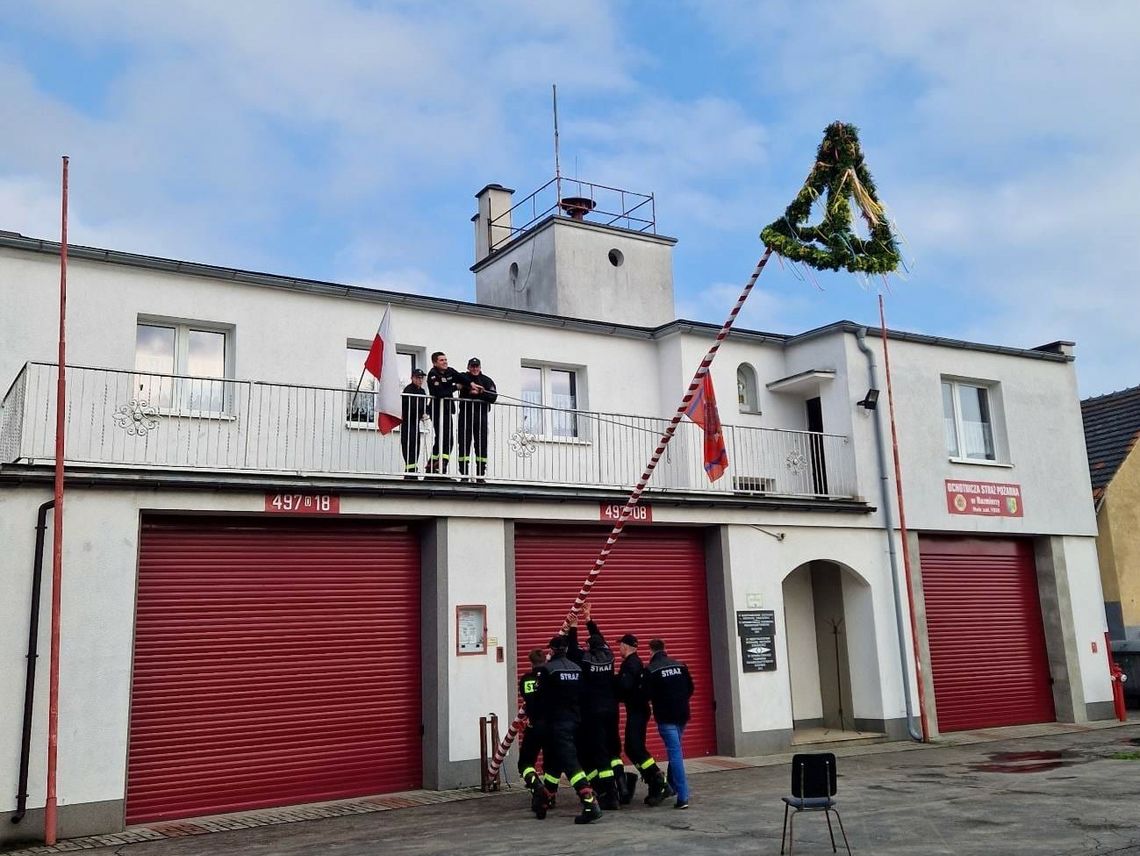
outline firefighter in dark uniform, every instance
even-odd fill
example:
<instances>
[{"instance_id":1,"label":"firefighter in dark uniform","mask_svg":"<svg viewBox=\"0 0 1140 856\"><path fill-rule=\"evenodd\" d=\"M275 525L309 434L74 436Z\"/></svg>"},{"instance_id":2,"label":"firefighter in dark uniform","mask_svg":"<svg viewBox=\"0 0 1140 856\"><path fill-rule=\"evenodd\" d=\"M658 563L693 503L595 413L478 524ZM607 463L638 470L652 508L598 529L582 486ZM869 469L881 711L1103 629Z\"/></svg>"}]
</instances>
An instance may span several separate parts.
<instances>
[{"instance_id":1,"label":"firefighter in dark uniform","mask_svg":"<svg viewBox=\"0 0 1140 856\"><path fill-rule=\"evenodd\" d=\"M518 770L526 786L533 796L542 786L542 779L535 766L545 738L547 719L541 708L538 689L538 668L546 661L545 650L536 648L529 652L528 658L532 668L520 678L518 688L528 722L520 744L518 762Z\"/></svg>"},{"instance_id":2,"label":"firefighter in dark uniform","mask_svg":"<svg viewBox=\"0 0 1140 856\"><path fill-rule=\"evenodd\" d=\"M666 781L665 775L647 749L646 736L650 712L650 706L644 681L644 667L637 650L639 641L635 635L627 633L620 638L620 649L622 660L618 676L618 695L625 707L626 715L624 738L625 754L636 766L649 791L646 803L654 807L673 794ZM626 793L631 799L636 781L636 774L629 774Z\"/></svg>"},{"instance_id":3,"label":"firefighter in dark uniform","mask_svg":"<svg viewBox=\"0 0 1140 856\"><path fill-rule=\"evenodd\" d=\"M587 621L588 641L585 653L578 646L576 625L569 629L569 658L582 665L583 683L581 695L582 719L578 742L579 756L596 790L601 808L614 811L622 803L628 803L619 732L619 712L613 654L596 624L590 617L590 606L588 602L582 607L582 617Z\"/></svg>"},{"instance_id":4,"label":"firefighter in dark uniform","mask_svg":"<svg viewBox=\"0 0 1140 856\"><path fill-rule=\"evenodd\" d=\"M459 389L458 419L459 433L459 472L463 477L469 474L473 445L475 467L474 478L479 484L485 481L488 458L488 420L490 407L497 399L498 394L494 380L482 372L479 357L473 357L468 361L467 372L461 375L461 385Z\"/></svg>"},{"instance_id":5,"label":"firefighter in dark uniform","mask_svg":"<svg viewBox=\"0 0 1140 856\"><path fill-rule=\"evenodd\" d=\"M581 682L581 668L566 657L568 642L566 635L552 637L550 644L551 658L537 669L539 707L545 717L547 730L542 748L544 761L543 788L536 791L532 805L539 820L545 817L547 808L557 792L560 774L564 773L580 799L582 811L575 819L576 824L585 824L601 818L602 813L595 795L578 761L575 745L575 736L580 723L579 701Z\"/></svg>"},{"instance_id":6,"label":"firefighter in dark uniform","mask_svg":"<svg viewBox=\"0 0 1140 856\"><path fill-rule=\"evenodd\" d=\"M431 415L435 436L431 455L427 469L428 474L445 474L448 469L450 457L454 443L453 415L455 408L454 397L462 375L449 366L445 352L433 352L432 357L433 365L427 376L428 393L431 398Z\"/></svg>"},{"instance_id":7,"label":"firefighter in dark uniform","mask_svg":"<svg viewBox=\"0 0 1140 856\"><path fill-rule=\"evenodd\" d=\"M656 638L650 641L651 658L646 667L645 682L659 733L666 747L669 763L666 781L678 796L674 808L686 810L689 806L689 790L683 762L682 745L683 732L690 718L690 699L695 689L687 665L668 657L663 640Z\"/></svg>"},{"instance_id":8,"label":"firefighter in dark uniform","mask_svg":"<svg viewBox=\"0 0 1140 856\"><path fill-rule=\"evenodd\" d=\"M424 385L426 373L421 369L417 368L412 371L411 382L403 389L402 403L401 445L405 467L405 478L415 479L420 449L420 420L427 411L428 400Z\"/></svg>"}]
</instances>

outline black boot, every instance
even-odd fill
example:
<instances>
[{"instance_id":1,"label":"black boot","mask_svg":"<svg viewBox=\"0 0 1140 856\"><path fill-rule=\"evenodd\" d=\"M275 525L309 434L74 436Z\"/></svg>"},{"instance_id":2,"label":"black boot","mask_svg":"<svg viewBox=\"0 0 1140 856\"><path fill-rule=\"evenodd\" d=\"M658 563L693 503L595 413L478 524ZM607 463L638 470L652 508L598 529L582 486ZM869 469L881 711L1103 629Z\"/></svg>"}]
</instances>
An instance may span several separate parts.
<instances>
[{"instance_id":1,"label":"black boot","mask_svg":"<svg viewBox=\"0 0 1140 856\"><path fill-rule=\"evenodd\" d=\"M598 804L597 798L591 790L588 788L579 793L582 807L582 812L574 818L574 824L587 824L600 819L602 815L602 811Z\"/></svg>"},{"instance_id":2,"label":"black boot","mask_svg":"<svg viewBox=\"0 0 1140 856\"><path fill-rule=\"evenodd\" d=\"M619 806L619 795L616 788L614 777L608 777L605 779L599 779L599 784L596 793L598 805L601 809L608 810L617 810Z\"/></svg>"},{"instance_id":3,"label":"black boot","mask_svg":"<svg viewBox=\"0 0 1140 856\"><path fill-rule=\"evenodd\" d=\"M624 772L622 777L625 783L624 791L620 798L623 805L627 805L632 802L638 780L638 774L630 772Z\"/></svg>"},{"instance_id":4,"label":"black boot","mask_svg":"<svg viewBox=\"0 0 1140 856\"><path fill-rule=\"evenodd\" d=\"M652 807L658 806L667 798L675 793L668 784L664 774L659 772L657 777L649 783L649 793L645 799L645 803Z\"/></svg>"},{"instance_id":5,"label":"black boot","mask_svg":"<svg viewBox=\"0 0 1140 856\"><path fill-rule=\"evenodd\" d=\"M539 782L537 781L532 793L531 807L534 812L537 819L542 820L546 817L548 808L553 801L553 797L547 789Z\"/></svg>"}]
</instances>

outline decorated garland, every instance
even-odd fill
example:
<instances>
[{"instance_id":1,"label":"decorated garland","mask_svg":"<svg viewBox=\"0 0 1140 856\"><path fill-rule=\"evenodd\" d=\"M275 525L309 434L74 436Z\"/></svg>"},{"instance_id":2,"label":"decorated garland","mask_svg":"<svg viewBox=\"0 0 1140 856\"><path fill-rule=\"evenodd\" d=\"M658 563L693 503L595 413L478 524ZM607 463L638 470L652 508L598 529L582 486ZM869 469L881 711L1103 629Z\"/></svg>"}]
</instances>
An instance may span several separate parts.
<instances>
[{"instance_id":1,"label":"decorated garland","mask_svg":"<svg viewBox=\"0 0 1140 856\"><path fill-rule=\"evenodd\" d=\"M865 165L855 126L838 122L828 125L818 150L816 161L803 186L782 217L763 229L760 236L766 246L783 257L809 265L814 268L878 274L890 273L898 267L900 259L897 243L878 198L872 178ZM870 237L864 240L853 233L850 201L853 197L870 230ZM806 225L813 203L826 191L825 215L818 226Z\"/></svg>"}]
</instances>

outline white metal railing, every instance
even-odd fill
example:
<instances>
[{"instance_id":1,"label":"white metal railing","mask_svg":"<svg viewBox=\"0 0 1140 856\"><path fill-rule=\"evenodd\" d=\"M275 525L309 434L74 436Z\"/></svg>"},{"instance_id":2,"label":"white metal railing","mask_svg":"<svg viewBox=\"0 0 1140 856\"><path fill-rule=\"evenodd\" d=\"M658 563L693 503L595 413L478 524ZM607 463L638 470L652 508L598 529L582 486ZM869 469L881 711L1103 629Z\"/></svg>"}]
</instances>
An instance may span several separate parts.
<instances>
[{"instance_id":1,"label":"white metal railing","mask_svg":"<svg viewBox=\"0 0 1140 856\"><path fill-rule=\"evenodd\" d=\"M401 431L416 430L418 437L414 473L423 474L436 433L429 418L382 436L371 421L372 402L353 401L353 390L79 367L68 367L65 458L70 466L118 466L137 469L234 471L373 478L405 475ZM636 482L667 424L668 419L577 410L572 413L539 405L502 402L488 408L488 481L575 486L627 487ZM853 449L844 435L724 425L730 467L721 479L710 483L703 469L701 428L684 420L654 475L650 491L674 490L818 497L856 496ZM28 362L8 389L0 410L0 464L48 462L54 455L56 365ZM446 475L459 477L458 401L450 417L456 438ZM542 435L543 427L558 434Z\"/></svg>"}]
</instances>

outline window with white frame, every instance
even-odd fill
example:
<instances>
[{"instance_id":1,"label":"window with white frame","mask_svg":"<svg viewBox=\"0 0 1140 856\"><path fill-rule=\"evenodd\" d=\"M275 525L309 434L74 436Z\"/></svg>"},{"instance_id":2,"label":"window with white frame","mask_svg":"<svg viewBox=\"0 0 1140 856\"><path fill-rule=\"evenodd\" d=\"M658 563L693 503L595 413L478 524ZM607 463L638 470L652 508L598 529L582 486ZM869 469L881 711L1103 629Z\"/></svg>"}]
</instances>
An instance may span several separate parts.
<instances>
[{"instance_id":1,"label":"window with white frame","mask_svg":"<svg viewBox=\"0 0 1140 856\"><path fill-rule=\"evenodd\" d=\"M955 459L985 461L999 461L998 436L997 385L979 382L943 378L941 387L942 391L945 441L949 457Z\"/></svg>"},{"instance_id":2,"label":"window with white frame","mask_svg":"<svg viewBox=\"0 0 1140 856\"><path fill-rule=\"evenodd\" d=\"M529 433L542 436L575 438L579 436L578 411L580 390L578 370L534 363L521 365L521 397L523 401L538 407L523 407L523 428Z\"/></svg>"},{"instance_id":3,"label":"window with white frame","mask_svg":"<svg viewBox=\"0 0 1140 856\"><path fill-rule=\"evenodd\" d=\"M141 319L137 322L136 337L135 375L139 396L151 405L167 411L212 414L228 413L232 398L226 379L232 377L232 342L233 328L203 323Z\"/></svg>"},{"instance_id":4,"label":"window with white frame","mask_svg":"<svg viewBox=\"0 0 1140 856\"><path fill-rule=\"evenodd\" d=\"M364 364L369 352L369 347L349 344L346 350L346 387L349 392L346 402L346 422L363 425L375 424L375 396L378 386L377 379L364 370ZM420 365L420 357L414 351L397 349L397 373L401 390L410 382L412 371Z\"/></svg>"},{"instance_id":5,"label":"window with white frame","mask_svg":"<svg viewBox=\"0 0 1140 856\"><path fill-rule=\"evenodd\" d=\"M755 370L749 363L740 363L737 368L736 378L738 405L741 413L760 413L757 382Z\"/></svg>"}]
</instances>

